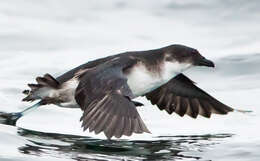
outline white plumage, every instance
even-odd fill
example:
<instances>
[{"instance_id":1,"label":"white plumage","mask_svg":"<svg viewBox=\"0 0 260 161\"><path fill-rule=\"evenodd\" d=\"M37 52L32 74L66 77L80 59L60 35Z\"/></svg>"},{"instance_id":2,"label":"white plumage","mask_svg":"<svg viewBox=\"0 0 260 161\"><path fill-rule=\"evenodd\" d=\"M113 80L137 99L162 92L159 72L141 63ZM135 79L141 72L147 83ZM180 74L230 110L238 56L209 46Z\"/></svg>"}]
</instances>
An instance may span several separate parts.
<instances>
[{"instance_id":1,"label":"white plumage","mask_svg":"<svg viewBox=\"0 0 260 161\"><path fill-rule=\"evenodd\" d=\"M127 76L128 80L127 83L135 96L137 97L142 95L155 89L164 84L177 75L192 66L191 65L191 64L175 62L167 62L166 60L162 66L162 70L160 74L148 70L143 64L139 64L133 67L131 71Z\"/></svg>"}]
</instances>

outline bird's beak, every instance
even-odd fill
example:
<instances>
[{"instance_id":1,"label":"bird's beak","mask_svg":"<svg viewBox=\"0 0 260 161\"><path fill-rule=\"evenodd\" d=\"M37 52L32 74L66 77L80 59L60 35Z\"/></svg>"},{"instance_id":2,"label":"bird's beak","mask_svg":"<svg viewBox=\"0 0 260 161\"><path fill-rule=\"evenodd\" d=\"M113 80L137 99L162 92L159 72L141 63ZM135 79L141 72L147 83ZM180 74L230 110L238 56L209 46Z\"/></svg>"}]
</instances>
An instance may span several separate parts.
<instances>
[{"instance_id":1,"label":"bird's beak","mask_svg":"<svg viewBox=\"0 0 260 161\"><path fill-rule=\"evenodd\" d=\"M211 67L215 67L215 64L211 61L203 57L204 58L202 58L198 60L197 59L196 65L199 66L204 66Z\"/></svg>"}]
</instances>

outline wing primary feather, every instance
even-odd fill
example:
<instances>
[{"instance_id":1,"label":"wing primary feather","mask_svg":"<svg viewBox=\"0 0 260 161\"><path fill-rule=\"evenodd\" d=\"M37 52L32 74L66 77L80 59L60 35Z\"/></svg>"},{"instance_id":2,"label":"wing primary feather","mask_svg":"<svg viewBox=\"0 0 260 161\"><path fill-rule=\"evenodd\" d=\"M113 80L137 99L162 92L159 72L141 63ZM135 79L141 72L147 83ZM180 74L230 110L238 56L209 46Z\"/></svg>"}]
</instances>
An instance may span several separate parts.
<instances>
[{"instance_id":1,"label":"wing primary feather","mask_svg":"<svg viewBox=\"0 0 260 161\"><path fill-rule=\"evenodd\" d=\"M169 94L167 97L167 101L166 108L165 108L168 113L170 114L174 111L171 111L172 100L173 98L173 94Z\"/></svg>"},{"instance_id":2,"label":"wing primary feather","mask_svg":"<svg viewBox=\"0 0 260 161\"><path fill-rule=\"evenodd\" d=\"M145 124L141 118L138 118L139 126L141 127L142 131L147 133L151 133L148 128L147 128Z\"/></svg>"},{"instance_id":3,"label":"wing primary feather","mask_svg":"<svg viewBox=\"0 0 260 161\"><path fill-rule=\"evenodd\" d=\"M96 104L91 105L93 106L95 106L91 108L93 108L90 112L85 115L83 120L84 126L84 131L89 128L89 127L93 121L94 120L95 120L96 113L98 113L99 109L98 108L94 108L96 107Z\"/></svg>"},{"instance_id":4,"label":"wing primary feather","mask_svg":"<svg viewBox=\"0 0 260 161\"><path fill-rule=\"evenodd\" d=\"M183 98L180 98L180 107L179 114L182 118L184 116L187 110L187 104Z\"/></svg>"},{"instance_id":5,"label":"wing primary feather","mask_svg":"<svg viewBox=\"0 0 260 161\"><path fill-rule=\"evenodd\" d=\"M175 111L178 115L180 111L180 96L176 96L176 106Z\"/></svg>"},{"instance_id":6,"label":"wing primary feather","mask_svg":"<svg viewBox=\"0 0 260 161\"><path fill-rule=\"evenodd\" d=\"M118 120L118 123L117 127L115 131L115 136L116 138L120 138L122 135L122 133L124 129L124 117L122 117Z\"/></svg>"},{"instance_id":7,"label":"wing primary feather","mask_svg":"<svg viewBox=\"0 0 260 161\"><path fill-rule=\"evenodd\" d=\"M133 132L138 133L142 133L142 131L140 131L140 129L139 124L137 119L132 119L133 123Z\"/></svg>"},{"instance_id":8,"label":"wing primary feather","mask_svg":"<svg viewBox=\"0 0 260 161\"><path fill-rule=\"evenodd\" d=\"M113 109L111 108L105 108L103 111L103 109L99 109L99 111L102 111L99 114L99 116L97 116L96 120L92 126L93 126L91 130L92 131L94 130L96 134L97 134L104 130L104 127L107 122L111 119L110 112ZM108 99L104 100L104 104L101 104L103 108L105 107L105 105L109 103L110 102L112 102L107 98Z\"/></svg>"},{"instance_id":9,"label":"wing primary feather","mask_svg":"<svg viewBox=\"0 0 260 161\"><path fill-rule=\"evenodd\" d=\"M100 111L99 116L98 115L95 122L92 126L94 127L92 127L96 134L101 132L102 129L103 131L103 127L106 122L107 117L109 117L108 111L112 108L105 108L105 106L104 104L102 109L100 109L101 113Z\"/></svg>"},{"instance_id":10,"label":"wing primary feather","mask_svg":"<svg viewBox=\"0 0 260 161\"><path fill-rule=\"evenodd\" d=\"M183 116L186 114L196 119L198 115L202 115L202 116L210 118L211 113L220 114L226 114L229 112L234 111L234 109L222 103L195 85L195 83L183 74L180 74L173 78L165 84L158 88L150 92L145 95L148 100L153 104L156 104L160 110L166 110L170 114L174 112L181 116Z\"/></svg>"},{"instance_id":11,"label":"wing primary feather","mask_svg":"<svg viewBox=\"0 0 260 161\"><path fill-rule=\"evenodd\" d=\"M200 105L199 101L195 98L193 99L191 99L191 103L193 114L192 114L194 118L198 118L197 117L199 113L199 109L202 108Z\"/></svg>"},{"instance_id":12,"label":"wing primary feather","mask_svg":"<svg viewBox=\"0 0 260 161\"><path fill-rule=\"evenodd\" d=\"M92 102L91 103L87 108L85 108L83 115L80 120L80 121L84 121L83 120L88 113L93 110L95 106L94 106L97 102L96 101L98 100L95 100Z\"/></svg>"},{"instance_id":13,"label":"wing primary feather","mask_svg":"<svg viewBox=\"0 0 260 161\"><path fill-rule=\"evenodd\" d=\"M131 118L129 117L127 117L127 124L125 128L125 134L126 136L130 136L131 135L131 131L132 125ZM126 127L127 127L127 128L126 129Z\"/></svg>"},{"instance_id":14,"label":"wing primary feather","mask_svg":"<svg viewBox=\"0 0 260 161\"><path fill-rule=\"evenodd\" d=\"M98 110L99 111L95 112L95 115L94 113L90 120L87 120L91 122L89 127L89 131L91 132L95 129L99 122L98 123L99 119L98 121L99 116L103 113L104 107L108 104L110 100L109 99L105 99L103 100L96 105L96 107Z\"/></svg>"},{"instance_id":15,"label":"wing primary feather","mask_svg":"<svg viewBox=\"0 0 260 161\"><path fill-rule=\"evenodd\" d=\"M210 106L204 103L207 103L204 101L200 101L197 99L195 100L198 102L199 106L198 105L199 110L203 109L205 112L205 117L210 118L212 113L212 110Z\"/></svg>"},{"instance_id":16,"label":"wing primary feather","mask_svg":"<svg viewBox=\"0 0 260 161\"><path fill-rule=\"evenodd\" d=\"M122 125L123 115L124 117L123 112L124 109L119 107L121 107L120 103L119 105L118 103L117 112L118 110L117 115L118 117L115 123L116 125L115 124L113 129L114 133L114 136L118 138L121 137L121 132L123 128L124 125ZM123 100L125 99L124 97L121 103L123 104ZM128 99L127 101L129 101Z\"/></svg>"},{"instance_id":17,"label":"wing primary feather","mask_svg":"<svg viewBox=\"0 0 260 161\"><path fill-rule=\"evenodd\" d=\"M96 127L95 133L100 133L101 131L105 131L108 125L108 123L110 123L113 117L113 108L107 108L106 112L105 110L104 112L105 118L103 118L102 122L101 122L97 128Z\"/></svg>"},{"instance_id":18,"label":"wing primary feather","mask_svg":"<svg viewBox=\"0 0 260 161\"><path fill-rule=\"evenodd\" d=\"M111 117L109 113L105 113L104 111L104 117L102 114L101 121L96 128L95 131L96 134L100 133L100 132L105 130L106 128L106 124L110 121L112 116Z\"/></svg>"},{"instance_id":19,"label":"wing primary feather","mask_svg":"<svg viewBox=\"0 0 260 161\"><path fill-rule=\"evenodd\" d=\"M114 125L117 119L117 117L115 114L112 118L111 122L110 122L104 131L105 134L108 139L111 139L112 135L113 137L114 129L112 129L116 126Z\"/></svg>"},{"instance_id":20,"label":"wing primary feather","mask_svg":"<svg viewBox=\"0 0 260 161\"><path fill-rule=\"evenodd\" d=\"M159 99L157 103L157 104L161 104L161 102L162 102L164 98L164 94L161 94Z\"/></svg>"},{"instance_id":21,"label":"wing primary feather","mask_svg":"<svg viewBox=\"0 0 260 161\"><path fill-rule=\"evenodd\" d=\"M190 104L189 99L185 98L183 98L183 102L184 100L187 106L186 114L193 118L192 113L191 105Z\"/></svg>"}]
</instances>

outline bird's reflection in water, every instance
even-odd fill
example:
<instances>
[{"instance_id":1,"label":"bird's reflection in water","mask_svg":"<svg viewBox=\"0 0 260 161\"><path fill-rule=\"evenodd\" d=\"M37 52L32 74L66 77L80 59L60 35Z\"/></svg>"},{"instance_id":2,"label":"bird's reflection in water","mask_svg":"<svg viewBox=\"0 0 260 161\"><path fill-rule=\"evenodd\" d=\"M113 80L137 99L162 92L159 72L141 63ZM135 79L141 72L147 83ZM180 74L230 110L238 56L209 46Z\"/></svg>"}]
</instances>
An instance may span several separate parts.
<instances>
[{"instance_id":1,"label":"bird's reflection in water","mask_svg":"<svg viewBox=\"0 0 260 161\"><path fill-rule=\"evenodd\" d=\"M19 148L20 153L39 156L51 156L59 158L64 158L81 161L86 160L156 160L201 160L200 153L211 146L220 142L225 138L232 137L232 134L201 135L187 136L162 136L158 137L153 141L138 141L116 140L104 140L78 136L49 133L45 133L23 129L20 128L18 133L32 143L23 146Z\"/></svg>"}]
</instances>

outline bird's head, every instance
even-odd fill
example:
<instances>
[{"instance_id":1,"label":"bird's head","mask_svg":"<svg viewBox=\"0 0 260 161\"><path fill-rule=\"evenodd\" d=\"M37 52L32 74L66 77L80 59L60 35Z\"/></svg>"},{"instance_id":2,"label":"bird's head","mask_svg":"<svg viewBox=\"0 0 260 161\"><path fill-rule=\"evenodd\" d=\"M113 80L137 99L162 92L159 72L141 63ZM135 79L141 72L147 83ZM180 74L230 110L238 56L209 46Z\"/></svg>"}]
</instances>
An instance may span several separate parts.
<instances>
[{"instance_id":1,"label":"bird's head","mask_svg":"<svg viewBox=\"0 0 260 161\"><path fill-rule=\"evenodd\" d=\"M172 45L165 48L165 61L172 62L176 62L184 64L187 64L191 66L200 66L215 67L214 63L211 61L202 56L198 51L198 50L185 46L181 45Z\"/></svg>"}]
</instances>

